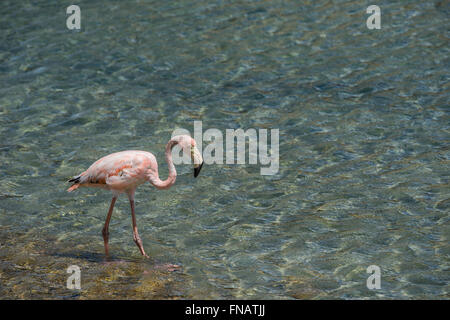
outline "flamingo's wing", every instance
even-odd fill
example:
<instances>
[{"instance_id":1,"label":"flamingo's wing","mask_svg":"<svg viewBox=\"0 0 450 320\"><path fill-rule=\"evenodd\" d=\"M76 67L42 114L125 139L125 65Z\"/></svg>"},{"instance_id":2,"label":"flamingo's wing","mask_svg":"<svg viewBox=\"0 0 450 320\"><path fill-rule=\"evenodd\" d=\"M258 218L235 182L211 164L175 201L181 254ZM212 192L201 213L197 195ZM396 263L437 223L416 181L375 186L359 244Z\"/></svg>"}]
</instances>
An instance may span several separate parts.
<instances>
[{"instance_id":1,"label":"flamingo's wing","mask_svg":"<svg viewBox=\"0 0 450 320\"><path fill-rule=\"evenodd\" d=\"M125 189L132 185L136 183L140 180L140 168L132 167L125 165L116 169L119 169L109 174L105 182L107 185L113 189Z\"/></svg>"}]
</instances>

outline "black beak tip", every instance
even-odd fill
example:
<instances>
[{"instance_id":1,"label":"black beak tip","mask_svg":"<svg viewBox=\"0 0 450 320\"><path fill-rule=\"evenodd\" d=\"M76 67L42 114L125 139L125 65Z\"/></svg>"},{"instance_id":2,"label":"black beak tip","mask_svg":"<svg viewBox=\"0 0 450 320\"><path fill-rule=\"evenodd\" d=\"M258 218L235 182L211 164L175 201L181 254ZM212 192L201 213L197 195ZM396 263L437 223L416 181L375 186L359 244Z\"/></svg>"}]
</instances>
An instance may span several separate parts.
<instances>
[{"instance_id":1,"label":"black beak tip","mask_svg":"<svg viewBox=\"0 0 450 320\"><path fill-rule=\"evenodd\" d=\"M196 178L198 176L203 165L203 161L197 168L194 168L194 177Z\"/></svg>"}]
</instances>

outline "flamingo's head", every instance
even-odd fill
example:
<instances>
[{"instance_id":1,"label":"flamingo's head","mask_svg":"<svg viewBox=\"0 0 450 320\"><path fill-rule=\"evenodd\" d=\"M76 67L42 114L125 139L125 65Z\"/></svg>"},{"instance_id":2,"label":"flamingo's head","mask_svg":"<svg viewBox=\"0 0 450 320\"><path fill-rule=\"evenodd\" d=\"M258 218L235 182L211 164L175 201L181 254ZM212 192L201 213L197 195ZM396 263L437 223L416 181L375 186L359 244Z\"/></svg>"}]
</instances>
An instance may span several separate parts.
<instances>
[{"instance_id":1,"label":"flamingo's head","mask_svg":"<svg viewBox=\"0 0 450 320\"><path fill-rule=\"evenodd\" d=\"M176 140L185 153L186 154L190 154L191 159L194 167L194 177L198 176L203 165L203 159L201 154L197 147L197 143L194 139L187 135L181 135L173 138L172 140Z\"/></svg>"},{"instance_id":2,"label":"flamingo's head","mask_svg":"<svg viewBox=\"0 0 450 320\"><path fill-rule=\"evenodd\" d=\"M194 165L194 177L197 177L203 165L203 161L204 162L201 154L196 145L196 141L192 138L191 139L191 150L190 148L191 154L191 158Z\"/></svg>"}]
</instances>

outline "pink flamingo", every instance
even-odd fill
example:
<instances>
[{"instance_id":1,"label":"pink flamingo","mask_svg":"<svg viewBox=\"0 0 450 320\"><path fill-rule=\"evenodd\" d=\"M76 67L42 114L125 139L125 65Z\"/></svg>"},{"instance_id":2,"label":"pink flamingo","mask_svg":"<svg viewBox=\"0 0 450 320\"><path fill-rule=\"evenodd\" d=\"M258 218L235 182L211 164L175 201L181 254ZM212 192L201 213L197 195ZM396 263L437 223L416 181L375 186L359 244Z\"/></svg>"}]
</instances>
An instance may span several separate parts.
<instances>
[{"instance_id":1,"label":"pink flamingo","mask_svg":"<svg viewBox=\"0 0 450 320\"><path fill-rule=\"evenodd\" d=\"M104 189L111 190L113 195L102 232L104 243L106 257L108 257L109 251L108 246L109 232L108 230L111 217L116 200L121 193L127 193L130 202L132 218L133 234L133 238L141 253L144 257L148 257L144 250L141 239L138 232L135 215L134 197L136 188L140 185L148 181L158 189L169 189L175 182L177 174L172 159L172 148L178 144L185 154L190 154L192 160L194 164L194 177L198 176L203 164L202 156L196 146L195 140L189 136L185 135L180 135L172 138L166 146L165 155L169 170L169 174L167 179L163 181L159 178L157 162L155 156L151 153L143 151L131 150L114 153L106 156L93 163L86 171L68 181L74 184L66 191L70 192L80 187L99 187Z\"/></svg>"}]
</instances>

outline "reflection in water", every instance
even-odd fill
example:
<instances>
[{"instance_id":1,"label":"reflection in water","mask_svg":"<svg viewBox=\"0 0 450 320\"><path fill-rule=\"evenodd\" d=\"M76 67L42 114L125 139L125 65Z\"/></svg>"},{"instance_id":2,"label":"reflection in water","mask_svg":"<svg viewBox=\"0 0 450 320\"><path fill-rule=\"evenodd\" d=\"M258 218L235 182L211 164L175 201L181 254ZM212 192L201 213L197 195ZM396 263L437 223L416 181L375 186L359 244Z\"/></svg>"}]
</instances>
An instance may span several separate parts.
<instances>
[{"instance_id":1,"label":"reflection in water","mask_svg":"<svg viewBox=\"0 0 450 320\"><path fill-rule=\"evenodd\" d=\"M448 213L449 209L448 164L448 40L442 32L450 9L445 1L380 2L382 21L381 30L367 30L365 8L360 1L341 1L333 5L326 1L305 1L301 4L278 1L242 2L189 1L163 2L129 1L124 2L94 1L79 2L82 13L82 31L67 31L65 8L56 1L36 2L2 1L0 62L0 298L112 299L117 298L268 298L448 298ZM169 191L157 191L147 184L138 190L136 208L141 237L151 260L142 260L131 236L131 220L127 198L119 198L110 225L110 246L112 261L104 263L101 231L110 199L109 193L99 190L83 190L76 196L66 193L66 180L105 154L128 149L142 149L154 152L160 164L161 177L167 177L163 151L172 131L177 127L190 129L194 120L202 120L205 128L232 129L280 129L280 169L275 176L261 176L259 165L208 165L197 180L192 179L191 166L177 166L178 180ZM66 290L67 267L74 264L81 268L81 291ZM377 264L382 272L381 290L367 290L367 266ZM172 272L169 264L182 266Z\"/></svg>"}]
</instances>

